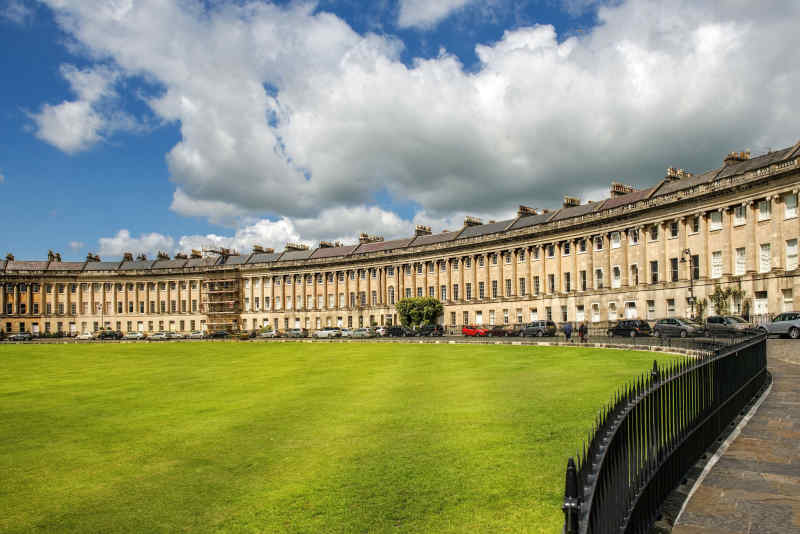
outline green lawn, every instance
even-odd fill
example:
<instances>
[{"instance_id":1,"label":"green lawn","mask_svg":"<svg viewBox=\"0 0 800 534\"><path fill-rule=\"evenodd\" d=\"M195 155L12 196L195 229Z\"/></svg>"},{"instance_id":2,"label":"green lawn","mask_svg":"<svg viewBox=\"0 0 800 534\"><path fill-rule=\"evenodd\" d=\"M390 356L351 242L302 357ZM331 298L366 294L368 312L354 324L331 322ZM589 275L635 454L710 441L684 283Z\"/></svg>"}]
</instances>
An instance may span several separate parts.
<instances>
[{"instance_id":1,"label":"green lawn","mask_svg":"<svg viewBox=\"0 0 800 534\"><path fill-rule=\"evenodd\" d=\"M328 533L405 532L560 532L565 462L616 385L652 366L652 354L625 351L548 347L393 344L214 343L0 346L0 532L251 532Z\"/></svg>"}]
</instances>

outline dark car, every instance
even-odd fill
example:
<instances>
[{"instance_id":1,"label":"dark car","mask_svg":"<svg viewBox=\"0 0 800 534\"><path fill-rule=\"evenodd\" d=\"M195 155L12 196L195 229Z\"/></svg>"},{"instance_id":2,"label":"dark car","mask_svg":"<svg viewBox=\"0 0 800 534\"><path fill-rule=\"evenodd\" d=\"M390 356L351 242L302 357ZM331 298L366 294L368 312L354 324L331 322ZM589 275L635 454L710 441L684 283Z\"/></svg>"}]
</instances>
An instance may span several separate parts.
<instances>
[{"instance_id":1,"label":"dark car","mask_svg":"<svg viewBox=\"0 0 800 534\"><path fill-rule=\"evenodd\" d=\"M386 328L386 337L405 337L411 335L413 335L413 331L401 326L391 326Z\"/></svg>"},{"instance_id":2,"label":"dark car","mask_svg":"<svg viewBox=\"0 0 800 534\"><path fill-rule=\"evenodd\" d=\"M229 333L226 331L216 331L211 333L207 336L211 339L223 339L229 337Z\"/></svg>"},{"instance_id":3,"label":"dark car","mask_svg":"<svg viewBox=\"0 0 800 534\"><path fill-rule=\"evenodd\" d=\"M653 334L657 337L679 337L686 338L686 337L703 335L705 331L704 325L679 318L658 319L653 328Z\"/></svg>"},{"instance_id":4,"label":"dark car","mask_svg":"<svg viewBox=\"0 0 800 534\"><path fill-rule=\"evenodd\" d=\"M102 330L96 335L96 339L104 340L107 339L122 339L123 335L121 331L107 330Z\"/></svg>"},{"instance_id":5,"label":"dark car","mask_svg":"<svg viewBox=\"0 0 800 534\"><path fill-rule=\"evenodd\" d=\"M294 328L286 331L285 337L290 338L308 338L309 334L308 330L304 328Z\"/></svg>"},{"instance_id":6,"label":"dark car","mask_svg":"<svg viewBox=\"0 0 800 534\"><path fill-rule=\"evenodd\" d=\"M440 337L444 335L444 330L441 325L425 325L420 327L415 331L415 335L421 337L427 337L431 336Z\"/></svg>"},{"instance_id":7,"label":"dark car","mask_svg":"<svg viewBox=\"0 0 800 534\"><path fill-rule=\"evenodd\" d=\"M532 337L555 336L557 332L557 325L552 320L537 320L523 325L519 330L519 335L523 337Z\"/></svg>"},{"instance_id":8,"label":"dark car","mask_svg":"<svg viewBox=\"0 0 800 534\"><path fill-rule=\"evenodd\" d=\"M488 337L506 337L514 335L514 330L510 327L502 325L497 325L490 328L488 332Z\"/></svg>"},{"instance_id":9,"label":"dark car","mask_svg":"<svg viewBox=\"0 0 800 534\"><path fill-rule=\"evenodd\" d=\"M33 338L32 334L29 332L20 332L7 337L11 341L31 341Z\"/></svg>"},{"instance_id":10,"label":"dark car","mask_svg":"<svg viewBox=\"0 0 800 534\"><path fill-rule=\"evenodd\" d=\"M621 336L631 337L644 336L648 336L651 334L652 330L648 322L644 320L633 319L621 320L615 325L607 330L608 337Z\"/></svg>"},{"instance_id":11,"label":"dark car","mask_svg":"<svg viewBox=\"0 0 800 534\"><path fill-rule=\"evenodd\" d=\"M747 333L753 329L752 325L740 317L732 316L711 316L706 319L705 327L707 335L739 335Z\"/></svg>"}]
</instances>

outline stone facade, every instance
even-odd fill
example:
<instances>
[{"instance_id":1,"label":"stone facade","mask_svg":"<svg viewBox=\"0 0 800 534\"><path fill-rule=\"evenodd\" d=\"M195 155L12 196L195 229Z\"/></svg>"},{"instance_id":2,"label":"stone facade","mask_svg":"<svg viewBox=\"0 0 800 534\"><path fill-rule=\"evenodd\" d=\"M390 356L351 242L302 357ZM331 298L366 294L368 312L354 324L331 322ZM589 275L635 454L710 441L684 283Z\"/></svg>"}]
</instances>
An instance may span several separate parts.
<instances>
[{"instance_id":1,"label":"stone facade","mask_svg":"<svg viewBox=\"0 0 800 534\"><path fill-rule=\"evenodd\" d=\"M292 244L282 254L259 249L248 255L218 255L134 260L129 254L123 262L101 262L94 256L83 262L62 262L54 255L47 261L0 260L0 326L4 331L73 332L93 331L102 325L124 331L252 329L267 323L279 329L302 327L312 330L328 326L352 327L397 324L395 302L406 296L435 296L444 303L443 325L456 326L468 323L513 324L548 318L601 324L626 317L653 319L670 316L691 317L697 313L695 302L704 300L717 286L741 288L746 294L740 302L730 301L731 313L761 316L800 308L800 273L798 269L800 150L799 145L751 159L747 153L731 153L720 168L696 176L672 168L656 186L640 191L613 183L609 200L583 204L566 197L563 209L542 212L521 206L517 218L483 224L471 217L460 230L438 234L419 226L414 237L390 241L363 234L358 245L323 244L316 251Z\"/></svg>"}]
</instances>

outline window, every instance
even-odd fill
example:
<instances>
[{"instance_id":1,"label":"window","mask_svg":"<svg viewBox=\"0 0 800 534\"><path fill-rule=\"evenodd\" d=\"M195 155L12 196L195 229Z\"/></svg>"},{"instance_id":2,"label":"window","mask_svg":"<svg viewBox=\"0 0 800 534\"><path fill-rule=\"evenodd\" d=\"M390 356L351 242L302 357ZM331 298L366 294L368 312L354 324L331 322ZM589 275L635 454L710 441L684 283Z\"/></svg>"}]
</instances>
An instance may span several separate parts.
<instances>
[{"instance_id":1,"label":"window","mask_svg":"<svg viewBox=\"0 0 800 534\"><path fill-rule=\"evenodd\" d=\"M564 283L564 290L565 292L569 292L572 290L571 285L571 273L569 272L565 272L563 281Z\"/></svg>"},{"instance_id":2,"label":"window","mask_svg":"<svg viewBox=\"0 0 800 534\"><path fill-rule=\"evenodd\" d=\"M453 284L452 293L454 301L459 299L459 285L457 284Z\"/></svg>"},{"instance_id":3,"label":"window","mask_svg":"<svg viewBox=\"0 0 800 534\"><path fill-rule=\"evenodd\" d=\"M447 300L447 286L445 285L441 285L440 288L440 299L443 303Z\"/></svg>"},{"instance_id":4,"label":"window","mask_svg":"<svg viewBox=\"0 0 800 534\"><path fill-rule=\"evenodd\" d=\"M539 276L534 276L533 281L533 287L534 295L539 295L540 291L540 281Z\"/></svg>"},{"instance_id":5,"label":"window","mask_svg":"<svg viewBox=\"0 0 800 534\"><path fill-rule=\"evenodd\" d=\"M582 253L586 252L586 240L584 239L579 239L578 242L578 253Z\"/></svg>"},{"instance_id":6,"label":"window","mask_svg":"<svg viewBox=\"0 0 800 534\"><path fill-rule=\"evenodd\" d=\"M371 290L371 302L373 306L376 306L377 304L377 291L373 290L372 292Z\"/></svg>"},{"instance_id":7,"label":"window","mask_svg":"<svg viewBox=\"0 0 800 534\"><path fill-rule=\"evenodd\" d=\"M735 252L735 275L744 275L746 270L746 250L743 246L742 248L737 248Z\"/></svg>"},{"instance_id":8,"label":"window","mask_svg":"<svg viewBox=\"0 0 800 534\"><path fill-rule=\"evenodd\" d=\"M600 320L600 308L599 303L593 303L591 308L592 310L592 316L591 318L592 322L599 322Z\"/></svg>"},{"instance_id":9,"label":"window","mask_svg":"<svg viewBox=\"0 0 800 534\"><path fill-rule=\"evenodd\" d=\"M667 316L671 318L675 316L676 309L675 308L675 299L670 298L672 299L667 299Z\"/></svg>"},{"instance_id":10,"label":"window","mask_svg":"<svg viewBox=\"0 0 800 534\"><path fill-rule=\"evenodd\" d=\"M552 294L553 293L555 292L555 275L553 274L548 274L548 293Z\"/></svg>"},{"instance_id":11,"label":"window","mask_svg":"<svg viewBox=\"0 0 800 534\"><path fill-rule=\"evenodd\" d=\"M691 220L691 229L692 233L698 233L700 230L700 217L698 216L693 216Z\"/></svg>"},{"instance_id":12,"label":"window","mask_svg":"<svg viewBox=\"0 0 800 534\"><path fill-rule=\"evenodd\" d=\"M612 288L617 288L621 287L621 270L619 266L612 266Z\"/></svg>"},{"instance_id":13,"label":"window","mask_svg":"<svg viewBox=\"0 0 800 534\"><path fill-rule=\"evenodd\" d=\"M603 287L603 273L602 269L596 269L595 272L595 289L602 289Z\"/></svg>"},{"instance_id":14,"label":"window","mask_svg":"<svg viewBox=\"0 0 800 534\"><path fill-rule=\"evenodd\" d=\"M423 274L423 265L421 262L416 264L417 268L417 274Z\"/></svg>"},{"instance_id":15,"label":"window","mask_svg":"<svg viewBox=\"0 0 800 534\"><path fill-rule=\"evenodd\" d=\"M387 266L386 268L386 272L388 277L393 277L394 275L394 267L392 266Z\"/></svg>"},{"instance_id":16,"label":"window","mask_svg":"<svg viewBox=\"0 0 800 534\"><path fill-rule=\"evenodd\" d=\"M770 271L771 267L770 245L769 243L765 243L760 245L759 270L760 273L766 273Z\"/></svg>"},{"instance_id":17,"label":"window","mask_svg":"<svg viewBox=\"0 0 800 534\"><path fill-rule=\"evenodd\" d=\"M494 310L490 310L489 313L489 325L491 325L491 326L495 325L495 312Z\"/></svg>"},{"instance_id":18,"label":"window","mask_svg":"<svg viewBox=\"0 0 800 534\"><path fill-rule=\"evenodd\" d=\"M657 240L659 231L658 229L658 225L652 225L650 229L650 240L653 241Z\"/></svg>"},{"instance_id":19,"label":"window","mask_svg":"<svg viewBox=\"0 0 800 534\"><path fill-rule=\"evenodd\" d=\"M639 242L639 233L638 229L632 229L628 231L628 235L630 242L631 245L637 245Z\"/></svg>"},{"instance_id":20,"label":"window","mask_svg":"<svg viewBox=\"0 0 800 534\"><path fill-rule=\"evenodd\" d=\"M485 297L485 284L483 281L479 281L481 282L478 282L478 299L484 299ZM496 288L496 281L493 281L495 285Z\"/></svg>"},{"instance_id":21,"label":"window","mask_svg":"<svg viewBox=\"0 0 800 534\"><path fill-rule=\"evenodd\" d=\"M197 300L192 298L191 305L192 312L197 312ZM265 303L267 304L268 307L269 298L267 296L265 299Z\"/></svg>"},{"instance_id":22,"label":"window","mask_svg":"<svg viewBox=\"0 0 800 534\"><path fill-rule=\"evenodd\" d=\"M608 306L608 319L609 321L613 321L617 320L617 310L616 303L614 302L610 302Z\"/></svg>"},{"instance_id":23,"label":"window","mask_svg":"<svg viewBox=\"0 0 800 534\"><path fill-rule=\"evenodd\" d=\"M523 263L525 260L525 250L519 250L517 253L518 264L519 263Z\"/></svg>"},{"instance_id":24,"label":"window","mask_svg":"<svg viewBox=\"0 0 800 534\"><path fill-rule=\"evenodd\" d=\"M521 324L523 321L523 313L522 308L517 308L516 311L516 320L517 324Z\"/></svg>"},{"instance_id":25,"label":"window","mask_svg":"<svg viewBox=\"0 0 800 534\"><path fill-rule=\"evenodd\" d=\"M497 298L498 294L498 285L497 280L492 280L491 283L491 290L492 298ZM479 289L483 283L484 282L480 282L479 285Z\"/></svg>"},{"instance_id":26,"label":"window","mask_svg":"<svg viewBox=\"0 0 800 534\"><path fill-rule=\"evenodd\" d=\"M568 311L567 306L563 305L561 307L561 320L565 322L568 320Z\"/></svg>"},{"instance_id":27,"label":"window","mask_svg":"<svg viewBox=\"0 0 800 534\"><path fill-rule=\"evenodd\" d=\"M650 261L651 283L658 283L659 279L658 272L658 261Z\"/></svg>"},{"instance_id":28,"label":"window","mask_svg":"<svg viewBox=\"0 0 800 534\"><path fill-rule=\"evenodd\" d=\"M603 238L602 236L598 236L594 238L595 248L595 250L599 250L598 251L603 249Z\"/></svg>"},{"instance_id":29,"label":"window","mask_svg":"<svg viewBox=\"0 0 800 534\"><path fill-rule=\"evenodd\" d=\"M451 260L452 262L452 267L453 271L457 271L459 266L459 260L456 258L455 258Z\"/></svg>"},{"instance_id":30,"label":"window","mask_svg":"<svg viewBox=\"0 0 800 534\"><path fill-rule=\"evenodd\" d=\"M577 305L576 308L576 313L575 320L578 322L583 322L585 319L585 310L584 305Z\"/></svg>"},{"instance_id":31,"label":"window","mask_svg":"<svg viewBox=\"0 0 800 534\"><path fill-rule=\"evenodd\" d=\"M759 201L758 206L759 213L758 214L758 220L761 221L769 220L771 217L771 202L768 198L763 200Z\"/></svg>"},{"instance_id":32,"label":"window","mask_svg":"<svg viewBox=\"0 0 800 534\"><path fill-rule=\"evenodd\" d=\"M722 251L712 251L711 278L720 278L722 275Z\"/></svg>"},{"instance_id":33,"label":"window","mask_svg":"<svg viewBox=\"0 0 800 534\"><path fill-rule=\"evenodd\" d=\"M690 258L690 266L692 274L692 279L697 281L700 277L700 264L699 255L692 255Z\"/></svg>"},{"instance_id":34,"label":"window","mask_svg":"<svg viewBox=\"0 0 800 534\"><path fill-rule=\"evenodd\" d=\"M532 255L534 260L538 260L539 258L539 248L538 246L534 246L532 250Z\"/></svg>"},{"instance_id":35,"label":"window","mask_svg":"<svg viewBox=\"0 0 800 534\"><path fill-rule=\"evenodd\" d=\"M465 286L465 290L466 300L471 300L472 298L472 287L471 283L466 283Z\"/></svg>"},{"instance_id":36,"label":"window","mask_svg":"<svg viewBox=\"0 0 800 534\"><path fill-rule=\"evenodd\" d=\"M746 224L746 205L739 205L734 207L734 226L738 226Z\"/></svg>"},{"instance_id":37,"label":"window","mask_svg":"<svg viewBox=\"0 0 800 534\"><path fill-rule=\"evenodd\" d=\"M466 269L470 269L471 267L471 259L470 257L466 257L464 261L464 268Z\"/></svg>"},{"instance_id":38,"label":"window","mask_svg":"<svg viewBox=\"0 0 800 534\"><path fill-rule=\"evenodd\" d=\"M546 246L547 258L553 258L555 254L555 247L553 244L549 244Z\"/></svg>"},{"instance_id":39,"label":"window","mask_svg":"<svg viewBox=\"0 0 800 534\"><path fill-rule=\"evenodd\" d=\"M710 216L709 231L714 231L722 229L722 211L714 211L709 214Z\"/></svg>"},{"instance_id":40,"label":"window","mask_svg":"<svg viewBox=\"0 0 800 534\"><path fill-rule=\"evenodd\" d=\"M679 233L679 225L677 221L672 221L670 224L670 238L674 238L678 237Z\"/></svg>"},{"instance_id":41,"label":"window","mask_svg":"<svg viewBox=\"0 0 800 534\"><path fill-rule=\"evenodd\" d=\"M656 315L655 301L653 300L648 300L647 303L647 320L651 320L655 319Z\"/></svg>"},{"instance_id":42,"label":"window","mask_svg":"<svg viewBox=\"0 0 800 534\"><path fill-rule=\"evenodd\" d=\"M782 312L791 312L794 310L793 301L793 293L792 289L782 289Z\"/></svg>"},{"instance_id":43,"label":"window","mask_svg":"<svg viewBox=\"0 0 800 534\"><path fill-rule=\"evenodd\" d=\"M552 307L548 306L545 307L545 312L546 318L548 321L552 321Z\"/></svg>"},{"instance_id":44,"label":"window","mask_svg":"<svg viewBox=\"0 0 800 534\"><path fill-rule=\"evenodd\" d=\"M785 210L784 217L787 219L797 217L797 195L791 193L784 196L784 202Z\"/></svg>"},{"instance_id":45,"label":"window","mask_svg":"<svg viewBox=\"0 0 800 534\"><path fill-rule=\"evenodd\" d=\"M798 268L798 240L796 239L786 240L786 270L790 271Z\"/></svg>"},{"instance_id":46,"label":"window","mask_svg":"<svg viewBox=\"0 0 800 534\"><path fill-rule=\"evenodd\" d=\"M580 290L582 291L586 291L587 289L587 275L586 270L582 270L579 272L580 284Z\"/></svg>"},{"instance_id":47,"label":"window","mask_svg":"<svg viewBox=\"0 0 800 534\"><path fill-rule=\"evenodd\" d=\"M621 236L620 232L612 232L611 235L611 248L613 249L620 248L621 244Z\"/></svg>"},{"instance_id":48,"label":"window","mask_svg":"<svg viewBox=\"0 0 800 534\"><path fill-rule=\"evenodd\" d=\"M670 263L671 281L676 283L679 279L679 263L678 258L671 258Z\"/></svg>"},{"instance_id":49,"label":"window","mask_svg":"<svg viewBox=\"0 0 800 534\"><path fill-rule=\"evenodd\" d=\"M435 288L434 286L430 286L429 288L428 295L429 297L434 298L435 296Z\"/></svg>"},{"instance_id":50,"label":"window","mask_svg":"<svg viewBox=\"0 0 800 534\"><path fill-rule=\"evenodd\" d=\"M570 254L571 250L571 246L569 241L567 241L562 243L562 253L564 256L568 256Z\"/></svg>"},{"instance_id":51,"label":"window","mask_svg":"<svg viewBox=\"0 0 800 534\"><path fill-rule=\"evenodd\" d=\"M462 315L463 323L464 325L468 325L469 323L469 313L468 311L464 311Z\"/></svg>"},{"instance_id":52,"label":"window","mask_svg":"<svg viewBox=\"0 0 800 534\"><path fill-rule=\"evenodd\" d=\"M457 316L456 312L451 312L450 317L450 324L454 326L456 325L457 317Z\"/></svg>"},{"instance_id":53,"label":"window","mask_svg":"<svg viewBox=\"0 0 800 534\"><path fill-rule=\"evenodd\" d=\"M526 280L524 277L520 277L522 278L519 278L519 289L521 297L526 295Z\"/></svg>"},{"instance_id":54,"label":"window","mask_svg":"<svg viewBox=\"0 0 800 534\"><path fill-rule=\"evenodd\" d=\"M506 297L510 297L512 292L512 280L510 279L506 279L505 282L505 295Z\"/></svg>"},{"instance_id":55,"label":"window","mask_svg":"<svg viewBox=\"0 0 800 534\"><path fill-rule=\"evenodd\" d=\"M511 252L506 252L505 255L505 262L506 264L510 264L511 262Z\"/></svg>"}]
</instances>

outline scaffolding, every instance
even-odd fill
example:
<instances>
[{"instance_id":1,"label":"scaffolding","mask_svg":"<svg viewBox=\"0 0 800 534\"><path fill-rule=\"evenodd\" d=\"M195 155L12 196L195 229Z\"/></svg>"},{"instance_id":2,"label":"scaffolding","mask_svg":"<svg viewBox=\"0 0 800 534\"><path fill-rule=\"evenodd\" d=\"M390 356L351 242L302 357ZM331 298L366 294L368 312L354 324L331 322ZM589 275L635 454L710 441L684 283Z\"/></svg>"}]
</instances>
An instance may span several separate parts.
<instances>
[{"instance_id":1,"label":"scaffolding","mask_svg":"<svg viewBox=\"0 0 800 534\"><path fill-rule=\"evenodd\" d=\"M211 333L221 331L233 332L239 330L240 323L241 305L241 278L230 277L232 278L216 278L204 280L201 287L201 302L207 318L207 330ZM203 255L218 255L224 258L237 254L227 249L203 249Z\"/></svg>"}]
</instances>

